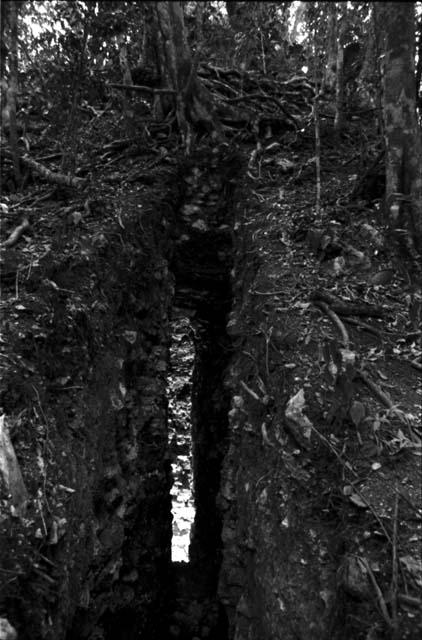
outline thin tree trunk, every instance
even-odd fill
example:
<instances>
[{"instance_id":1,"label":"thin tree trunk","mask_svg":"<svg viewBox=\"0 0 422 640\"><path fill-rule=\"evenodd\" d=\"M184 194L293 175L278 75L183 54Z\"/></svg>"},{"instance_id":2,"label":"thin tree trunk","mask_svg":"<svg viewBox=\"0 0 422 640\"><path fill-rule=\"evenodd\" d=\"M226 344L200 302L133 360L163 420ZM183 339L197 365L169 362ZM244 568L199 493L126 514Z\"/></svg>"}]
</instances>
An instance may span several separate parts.
<instances>
[{"instance_id":1,"label":"thin tree trunk","mask_svg":"<svg viewBox=\"0 0 422 640\"><path fill-rule=\"evenodd\" d=\"M125 121L126 136L131 137L135 135L133 116L130 103L131 97L129 91L124 90L122 100L124 123ZM127 46L124 41L122 36L120 44L119 57L119 61L124 85L129 86L133 85L132 76L128 60L127 50Z\"/></svg>"},{"instance_id":2,"label":"thin tree trunk","mask_svg":"<svg viewBox=\"0 0 422 640\"><path fill-rule=\"evenodd\" d=\"M72 104L68 122L61 168L63 172L69 172L71 176L75 173L76 159L78 148L78 127L79 123L78 110L81 92L80 89L83 78L83 73L85 57L85 53L90 27L90 15L88 14L85 18L84 28L79 56L74 70L72 86ZM90 10L88 4L88 12Z\"/></svg>"},{"instance_id":3,"label":"thin tree trunk","mask_svg":"<svg viewBox=\"0 0 422 640\"><path fill-rule=\"evenodd\" d=\"M298 37L299 24L302 20L306 10L306 2L301 1L297 3L296 7L294 23L290 35L290 39L293 44L295 43ZM334 3L329 3L332 4Z\"/></svg>"},{"instance_id":4,"label":"thin tree trunk","mask_svg":"<svg viewBox=\"0 0 422 640\"><path fill-rule=\"evenodd\" d=\"M318 101L319 99L319 93L317 84L318 80L318 73L316 51L317 50L316 43L316 35L314 32L313 37L313 51L315 63L314 72L314 82L315 88L313 106L314 127L315 139L315 157L316 179L316 201L315 205L316 215L316 219L319 220L321 213L321 151L320 128L319 105Z\"/></svg>"},{"instance_id":5,"label":"thin tree trunk","mask_svg":"<svg viewBox=\"0 0 422 640\"><path fill-rule=\"evenodd\" d=\"M377 119L378 129L378 133L385 139L383 109L382 86L382 57L383 41L381 24L379 22L379 12L377 8L377 3L372 3L371 18L371 29L373 34L375 51L376 94Z\"/></svg>"},{"instance_id":6,"label":"thin tree trunk","mask_svg":"<svg viewBox=\"0 0 422 640\"><path fill-rule=\"evenodd\" d=\"M6 45L4 36L6 28L6 23L9 10L9 3L7 0L3 0L0 5L0 47L1 45L0 54L0 78L2 81L5 77L6 62L8 53L8 49Z\"/></svg>"},{"instance_id":7,"label":"thin tree trunk","mask_svg":"<svg viewBox=\"0 0 422 640\"><path fill-rule=\"evenodd\" d=\"M421 85L422 77L422 19L418 31L417 54L416 79L415 77L416 95L417 103L419 110L419 118L422 118L421 108L422 110L422 89Z\"/></svg>"},{"instance_id":8,"label":"thin tree trunk","mask_svg":"<svg viewBox=\"0 0 422 640\"><path fill-rule=\"evenodd\" d=\"M19 189L21 182L21 178L19 154L16 115L16 98L18 87L18 32L17 28L18 14L18 3L13 0L10 4L9 14L10 28L10 71L9 84L7 94L7 107L9 112L10 138L10 143L13 161L14 171L14 175L17 187Z\"/></svg>"},{"instance_id":9,"label":"thin tree trunk","mask_svg":"<svg viewBox=\"0 0 422 640\"><path fill-rule=\"evenodd\" d=\"M344 41L345 21L346 17L345 13L347 10L346 3L341 3L344 5L341 17L341 21L338 28L337 41L336 83L336 93L335 112L334 129L338 135L344 127L345 113L345 93L344 70Z\"/></svg>"},{"instance_id":10,"label":"thin tree trunk","mask_svg":"<svg viewBox=\"0 0 422 640\"><path fill-rule=\"evenodd\" d=\"M333 89L335 88L336 80L337 54L337 7L335 2L327 3L328 17L327 51L326 66L324 77L324 88Z\"/></svg>"},{"instance_id":11,"label":"thin tree trunk","mask_svg":"<svg viewBox=\"0 0 422 640\"><path fill-rule=\"evenodd\" d=\"M385 126L386 156L386 205L388 220L392 229L401 229L408 232L408 237L413 239L414 246L420 251L422 247L422 150L421 133L418 125L416 109L415 70L415 7L413 2L382 2L377 6L378 18L385 28L384 47L383 109Z\"/></svg>"}]
</instances>

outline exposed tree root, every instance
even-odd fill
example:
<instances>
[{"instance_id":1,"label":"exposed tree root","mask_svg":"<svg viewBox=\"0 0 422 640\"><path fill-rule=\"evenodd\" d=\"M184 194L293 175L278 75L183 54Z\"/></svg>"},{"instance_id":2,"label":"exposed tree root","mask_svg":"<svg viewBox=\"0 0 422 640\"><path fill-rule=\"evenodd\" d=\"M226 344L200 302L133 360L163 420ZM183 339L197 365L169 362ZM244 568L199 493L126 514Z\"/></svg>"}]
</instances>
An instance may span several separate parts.
<instances>
[{"instance_id":1,"label":"exposed tree root","mask_svg":"<svg viewBox=\"0 0 422 640\"><path fill-rule=\"evenodd\" d=\"M24 233L24 232L30 228L30 224L28 219L24 218L21 224L14 229L10 235L8 239L3 242L3 248L9 248L13 246L17 243Z\"/></svg>"},{"instance_id":2,"label":"exposed tree root","mask_svg":"<svg viewBox=\"0 0 422 640\"><path fill-rule=\"evenodd\" d=\"M60 173L53 172L41 164L25 155L21 158L22 162L44 178L49 182L70 187L81 187L86 184L86 180L81 178L74 177Z\"/></svg>"}]
</instances>

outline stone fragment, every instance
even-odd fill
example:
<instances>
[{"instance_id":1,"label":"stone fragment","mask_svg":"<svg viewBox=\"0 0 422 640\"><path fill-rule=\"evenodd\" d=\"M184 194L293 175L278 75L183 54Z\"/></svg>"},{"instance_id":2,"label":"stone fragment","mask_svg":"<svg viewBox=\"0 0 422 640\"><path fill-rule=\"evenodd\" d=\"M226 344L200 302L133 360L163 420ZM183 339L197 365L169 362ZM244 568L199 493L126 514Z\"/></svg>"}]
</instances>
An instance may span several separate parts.
<instances>
[{"instance_id":1,"label":"stone fragment","mask_svg":"<svg viewBox=\"0 0 422 640\"><path fill-rule=\"evenodd\" d=\"M137 333L136 331L132 331L126 330L123 334L124 339L131 344L134 344L136 341L137 337Z\"/></svg>"},{"instance_id":2,"label":"stone fragment","mask_svg":"<svg viewBox=\"0 0 422 640\"><path fill-rule=\"evenodd\" d=\"M192 227L193 228L203 232L208 231L208 226L204 220L202 219L198 219L191 225Z\"/></svg>"},{"instance_id":3,"label":"stone fragment","mask_svg":"<svg viewBox=\"0 0 422 640\"><path fill-rule=\"evenodd\" d=\"M355 598L363 600L370 596L370 586L367 571L364 562L356 556L348 555L344 559L339 571L340 584L346 593Z\"/></svg>"},{"instance_id":4,"label":"stone fragment","mask_svg":"<svg viewBox=\"0 0 422 640\"><path fill-rule=\"evenodd\" d=\"M8 493L12 496L12 502L13 512L19 517L25 514L28 501L28 494L23 479L21 471L9 433L9 430L5 420L5 415L0 416L0 479L4 484Z\"/></svg>"},{"instance_id":5,"label":"stone fragment","mask_svg":"<svg viewBox=\"0 0 422 640\"><path fill-rule=\"evenodd\" d=\"M16 631L6 618L0 618L0 640L16 640L18 636Z\"/></svg>"}]
</instances>

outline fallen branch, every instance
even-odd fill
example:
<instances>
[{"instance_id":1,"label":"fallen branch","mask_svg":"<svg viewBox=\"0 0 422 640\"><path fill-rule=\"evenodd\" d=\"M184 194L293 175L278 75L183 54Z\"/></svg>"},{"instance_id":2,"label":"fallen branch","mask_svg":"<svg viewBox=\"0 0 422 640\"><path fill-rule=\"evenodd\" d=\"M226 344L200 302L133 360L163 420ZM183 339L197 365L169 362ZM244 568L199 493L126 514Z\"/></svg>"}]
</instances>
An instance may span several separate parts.
<instances>
[{"instance_id":1,"label":"fallen branch","mask_svg":"<svg viewBox=\"0 0 422 640\"><path fill-rule=\"evenodd\" d=\"M390 333L389 331L383 330L378 329L364 322L355 319L350 317L345 317L344 320L346 323L357 327L358 328L366 331L373 334L382 339L384 333Z\"/></svg>"},{"instance_id":2,"label":"fallen branch","mask_svg":"<svg viewBox=\"0 0 422 640\"><path fill-rule=\"evenodd\" d=\"M346 317L344 321L347 323L369 332L375 335L381 339L382 339L382 335L381 331L365 323L352 318Z\"/></svg>"},{"instance_id":3,"label":"fallen branch","mask_svg":"<svg viewBox=\"0 0 422 640\"><path fill-rule=\"evenodd\" d=\"M422 600L415 597L400 593L397 597L399 602L406 605L410 607L418 608L422 610Z\"/></svg>"},{"instance_id":4,"label":"fallen branch","mask_svg":"<svg viewBox=\"0 0 422 640\"><path fill-rule=\"evenodd\" d=\"M378 400L398 418L401 423L408 427L410 434L411 432L411 427L409 421L404 412L397 408L392 401L389 396L387 396L375 382L369 378L364 371L358 370L356 373L373 393Z\"/></svg>"},{"instance_id":5,"label":"fallen branch","mask_svg":"<svg viewBox=\"0 0 422 640\"><path fill-rule=\"evenodd\" d=\"M396 480L395 493L395 501L393 519L393 533L392 556L392 569L391 592L391 614L393 630L394 629L396 633L398 628L397 611L398 581L398 562L397 549L398 527L399 494Z\"/></svg>"},{"instance_id":6,"label":"fallen branch","mask_svg":"<svg viewBox=\"0 0 422 640\"><path fill-rule=\"evenodd\" d=\"M30 224L27 218L25 217L20 225L15 228L10 235L7 240L3 241L3 247L8 248L14 246L19 240L26 230L30 228Z\"/></svg>"},{"instance_id":7,"label":"fallen branch","mask_svg":"<svg viewBox=\"0 0 422 640\"><path fill-rule=\"evenodd\" d=\"M387 408L391 410L394 408L394 405L390 398L386 395L374 381L369 378L364 371L360 370L357 373L362 380L373 393L380 402Z\"/></svg>"},{"instance_id":8,"label":"fallen branch","mask_svg":"<svg viewBox=\"0 0 422 640\"><path fill-rule=\"evenodd\" d=\"M344 325L338 316L325 302L316 300L318 301L314 301L314 305L321 309L330 319L338 330L340 331L342 337L342 341L345 349L349 349L350 345L350 340L346 329Z\"/></svg>"},{"instance_id":9,"label":"fallen branch","mask_svg":"<svg viewBox=\"0 0 422 640\"><path fill-rule=\"evenodd\" d=\"M348 316L361 316L380 317L384 317L385 313L383 308L378 306L363 303L359 304L353 303L346 303L327 292L321 290L314 293L311 298L312 302L319 301L324 302L329 305L331 309L339 315Z\"/></svg>"},{"instance_id":10,"label":"fallen branch","mask_svg":"<svg viewBox=\"0 0 422 640\"><path fill-rule=\"evenodd\" d=\"M242 380L241 379L240 384L245 391L254 399L259 402L262 402L261 398Z\"/></svg>"},{"instance_id":11,"label":"fallen branch","mask_svg":"<svg viewBox=\"0 0 422 640\"><path fill-rule=\"evenodd\" d=\"M378 601L381 612L383 616L384 620L389 628L393 628L393 623L390 617L384 597L380 588L373 572L366 558L359 557L357 556L364 566L369 576L375 591Z\"/></svg>"},{"instance_id":12,"label":"fallen branch","mask_svg":"<svg viewBox=\"0 0 422 640\"><path fill-rule=\"evenodd\" d=\"M44 178L49 182L70 187L81 187L86 184L86 180L81 178L74 177L60 173L53 172L41 164L25 155L21 158L22 162Z\"/></svg>"},{"instance_id":13,"label":"fallen branch","mask_svg":"<svg viewBox=\"0 0 422 640\"><path fill-rule=\"evenodd\" d=\"M335 456L338 460L344 471L351 471L356 478L359 478L358 473L354 469L350 462L348 461L345 462L342 456L327 438L313 425L311 425L312 432L315 432L320 439ZM368 505L368 503L365 499L365 501L369 509L371 505Z\"/></svg>"},{"instance_id":14,"label":"fallen branch","mask_svg":"<svg viewBox=\"0 0 422 640\"><path fill-rule=\"evenodd\" d=\"M422 364L416 361L417 360L410 361L412 360L406 360L411 366L419 371L422 371Z\"/></svg>"},{"instance_id":15,"label":"fallen branch","mask_svg":"<svg viewBox=\"0 0 422 640\"><path fill-rule=\"evenodd\" d=\"M139 85L129 85L122 83L110 83L106 86L113 88L128 90L131 90L137 92L145 92L149 93L153 95L158 94L170 94L175 95L176 91L172 89L163 88L159 89L155 89L147 86Z\"/></svg>"}]
</instances>

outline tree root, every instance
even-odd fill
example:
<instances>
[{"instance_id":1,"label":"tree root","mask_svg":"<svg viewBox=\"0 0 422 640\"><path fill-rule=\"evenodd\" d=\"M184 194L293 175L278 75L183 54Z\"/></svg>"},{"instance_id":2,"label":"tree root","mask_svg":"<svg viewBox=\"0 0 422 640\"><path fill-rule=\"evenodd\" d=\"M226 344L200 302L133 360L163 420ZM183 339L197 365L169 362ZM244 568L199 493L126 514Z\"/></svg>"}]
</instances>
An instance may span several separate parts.
<instances>
[{"instance_id":1,"label":"tree root","mask_svg":"<svg viewBox=\"0 0 422 640\"><path fill-rule=\"evenodd\" d=\"M359 304L353 303L346 303L340 300L328 292L321 290L314 293L311 298L312 302L320 301L328 304L333 311L344 316L357 316L380 317L384 317L385 313L384 309L381 307L364 303Z\"/></svg>"},{"instance_id":2,"label":"tree root","mask_svg":"<svg viewBox=\"0 0 422 640\"><path fill-rule=\"evenodd\" d=\"M74 177L60 173L53 172L41 164L25 155L21 158L22 162L44 178L49 182L70 187L81 187L86 184L86 180L81 178Z\"/></svg>"},{"instance_id":3,"label":"tree root","mask_svg":"<svg viewBox=\"0 0 422 640\"><path fill-rule=\"evenodd\" d=\"M321 301L314 301L314 305L323 311L330 319L335 326L341 333L343 345L345 349L350 349L350 341L349 336L346 329L344 325L338 316L325 302Z\"/></svg>"},{"instance_id":4,"label":"tree root","mask_svg":"<svg viewBox=\"0 0 422 640\"><path fill-rule=\"evenodd\" d=\"M15 245L19 240L26 230L30 229L30 224L27 218L25 217L20 225L15 228L10 235L7 240L2 243L3 248L9 248Z\"/></svg>"}]
</instances>

